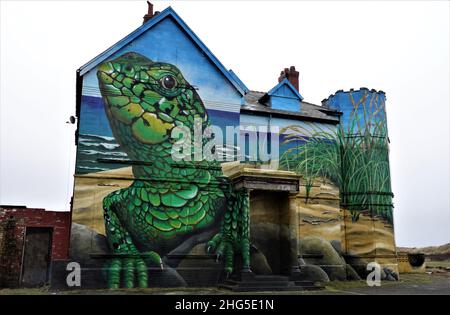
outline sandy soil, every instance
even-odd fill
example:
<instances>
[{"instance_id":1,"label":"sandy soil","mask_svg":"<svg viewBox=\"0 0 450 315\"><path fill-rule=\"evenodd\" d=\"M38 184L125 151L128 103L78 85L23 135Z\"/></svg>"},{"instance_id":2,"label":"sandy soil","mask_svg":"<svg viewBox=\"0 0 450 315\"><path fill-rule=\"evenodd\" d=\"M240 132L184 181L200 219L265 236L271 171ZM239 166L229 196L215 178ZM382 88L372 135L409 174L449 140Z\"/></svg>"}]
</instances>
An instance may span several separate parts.
<instances>
[{"instance_id":1,"label":"sandy soil","mask_svg":"<svg viewBox=\"0 0 450 315\"><path fill-rule=\"evenodd\" d=\"M423 253L427 256L427 260L434 261L446 261L450 262L450 243L448 243L443 245L437 246L432 246L417 248L399 247L398 246L397 251L401 252L412 253Z\"/></svg>"}]
</instances>

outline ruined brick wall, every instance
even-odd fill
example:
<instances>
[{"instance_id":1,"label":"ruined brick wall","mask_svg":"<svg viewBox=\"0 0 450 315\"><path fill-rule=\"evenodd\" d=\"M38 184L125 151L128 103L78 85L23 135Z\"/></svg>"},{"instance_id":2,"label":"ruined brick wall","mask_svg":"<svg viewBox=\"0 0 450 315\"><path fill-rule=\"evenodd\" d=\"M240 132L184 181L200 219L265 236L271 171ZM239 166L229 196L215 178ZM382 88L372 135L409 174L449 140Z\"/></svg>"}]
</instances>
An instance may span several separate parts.
<instances>
[{"instance_id":1,"label":"ruined brick wall","mask_svg":"<svg viewBox=\"0 0 450 315\"><path fill-rule=\"evenodd\" d=\"M3 256L4 258L3 252L4 254L4 249L5 231L6 230L5 228L6 222L0 220L0 268L1 268L2 265L1 263ZM2 217L3 211L0 211L0 218ZM1 269L0 270L0 278L2 273L2 271Z\"/></svg>"},{"instance_id":2,"label":"ruined brick wall","mask_svg":"<svg viewBox=\"0 0 450 315\"><path fill-rule=\"evenodd\" d=\"M4 260L6 256L5 255L4 246L5 240L6 222L0 220L0 287L2 287L4 282L3 278L6 271L4 267ZM2 216L4 211L0 211L0 219Z\"/></svg>"},{"instance_id":3,"label":"ruined brick wall","mask_svg":"<svg viewBox=\"0 0 450 315\"><path fill-rule=\"evenodd\" d=\"M17 235L21 231L16 229L16 220L13 216L9 216L5 210L0 213L0 223L2 231L2 235L0 263L0 282L1 286L14 287L18 285L20 276L22 255L21 254L21 244L23 247L23 239Z\"/></svg>"},{"instance_id":4,"label":"ruined brick wall","mask_svg":"<svg viewBox=\"0 0 450 315\"><path fill-rule=\"evenodd\" d=\"M21 271L25 237L27 228L34 227L53 228L53 233L52 240L51 261L62 260L68 259L69 254L70 228L71 221L70 212L64 212L46 211L43 209L13 208L15 207L0 208L0 286L14 287L19 285Z\"/></svg>"}]
</instances>

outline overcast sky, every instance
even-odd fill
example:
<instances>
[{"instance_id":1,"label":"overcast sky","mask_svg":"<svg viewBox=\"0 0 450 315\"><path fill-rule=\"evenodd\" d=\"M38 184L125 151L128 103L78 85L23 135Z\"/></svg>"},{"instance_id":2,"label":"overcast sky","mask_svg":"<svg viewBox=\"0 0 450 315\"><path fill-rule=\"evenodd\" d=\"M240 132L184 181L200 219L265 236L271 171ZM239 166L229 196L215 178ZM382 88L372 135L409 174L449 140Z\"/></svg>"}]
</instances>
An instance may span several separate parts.
<instances>
[{"instance_id":1,"label":"overcast sky","mask_svg":"<svg viewBox=\"0 0 450 315\"><path fill-rule=\"evenodd\" d=\"M395 206L394 214L397 246L417 246L434 245L450 242L449 95L449 22L450 2L395 2L367 1L357 2L257 1L241 2L195 1L155 2L155 10L162 10L170 4L227 68L232 68L251 90L267 91L275 85L281 69L293 65L300 71L300 92L307 102L318 103L337 90L364 87L386 91L390 145L391 172ZM52 210L68 210L72 191L75 155L74 126L65 123L75 111L75 71L82 65L140 26L147 8L146 1L30 1L2 1L1 11L0 203L40 207Z\"/></svg>"}]
</instances>

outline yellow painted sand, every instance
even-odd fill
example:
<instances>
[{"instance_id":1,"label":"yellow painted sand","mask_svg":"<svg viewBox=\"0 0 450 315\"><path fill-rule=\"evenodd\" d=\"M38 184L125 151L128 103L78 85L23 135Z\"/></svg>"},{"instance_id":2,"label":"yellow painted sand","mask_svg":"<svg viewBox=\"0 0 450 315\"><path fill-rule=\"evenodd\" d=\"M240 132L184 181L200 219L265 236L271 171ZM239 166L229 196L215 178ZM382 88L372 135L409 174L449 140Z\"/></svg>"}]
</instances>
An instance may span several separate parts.
<instances>
[{"instance_id":1,"label":"yellow painted sand","mask_svg":"<svg viewBox=\"0 0 450 315\"><path fill-rule=\"evenodd\" d=\"M372 218L368 215L362 214L357 222L352 222L349 213L340 209L339 204L339 189L328 181L322 179L315 182L311 190L310 197L306 203L305 194L305 187L301 185L301 190L297 198L297 204L299 216L299 237L316 236L329 240L341 240L343 249L358 255L391 255L395 253L395 243L392 225L378 217ZM73 221L92 228L101 234L105 234L102 205L103 198L112 192L131 185L133 177L131 167L126 167L118 169L76 176L75 181L73 216ZM223 168L227 167L226 163Z\"/></svg>"},{"instance_id":2,"label":"yellow painted sand","mask_svg":"<svg viewBox=\"0 0 450 315\"><path fill-rule=\"evenodd\" d=\"M132 166L111 170L81 175L77 175L75 178L74 205L72 218L74 222L85 225L104 235L105 234L103 214L102 203L104 198L110 193L120 189L130 186L133 180ZM223 163L222 167L228 171L232 167L236 167L235 162Z\"/></svg>"},{"instance_id":3,"label":"yellow painted sand","mask_svg":"<svg viewBox=\"0 0 450 315\"><path fill-rule=\"evenodd\" d=\"M361 214L358 221L352 222L350 214L345 210L345 222L344 229L346 238L344 243L347 250L352 253L362 255L394 255L396 251L393 226L385 220L380 217L376 217L372 218L370 215Z\"/></svg>"},{"instance_id":4,"label":"yellow painted sand","mask_svg":"<svg viewBox=\"0 0 450 315\"><path fill-rule=\"evenodd\" d=\"M301 181L300 193L297 197L297 205L299 216L299 237L313 236L320 237L330 241L333 240L341 240L341 234L342 216L339 204L339 189L329 181L324 179L317 179L314 183L307 199L306 197L306 188Z\"/></svg>"},{"instance_id":5,"label":"yellow painted sand","mask_svg":"<svg viewBox=\"0 0 450 315\"><path fill-rule=\"evenodd\" d=\"M95 230L99 233L105 235L102 205L103 199L105 197L110 193L119 189L127 187L132 183L132 172L131 167L126 167L118 169L82 175L75 176L75 184L74 199L73 214L72 218L74 222L85 225Z\"/></svg>"},{"instance_id":6,"label":"yellow painted sand","mask_svg":"<svg viewBox=\"0 0 450 315\"><path fill-rule=\"evenodd\" d=\"M381 217L374 217L361 213L358 221L352 222L349 212L339 208L339 189L330 182L325 179L319 179L314 182L309 198L306 201L305 188L303 184L297 199L297 203L299 215L299 231L300 237L311 236L321 237L328 240L340 240L344 250L353 254L362 255L391 255L395 254L395 243L393 226Z\"/></svg>"}]
</instances>

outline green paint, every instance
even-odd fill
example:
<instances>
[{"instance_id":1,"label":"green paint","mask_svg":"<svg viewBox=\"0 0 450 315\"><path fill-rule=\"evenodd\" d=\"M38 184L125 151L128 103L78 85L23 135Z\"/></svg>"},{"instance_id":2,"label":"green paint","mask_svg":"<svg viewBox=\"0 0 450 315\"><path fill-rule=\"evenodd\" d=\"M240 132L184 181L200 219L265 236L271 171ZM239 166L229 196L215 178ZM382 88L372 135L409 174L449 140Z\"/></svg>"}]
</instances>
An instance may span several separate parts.
<instances>
[{"instance_id":1,"label":"green paint","mask_svg":"<svg viewBox=\"0 0 450 315\"><path fill-rule=\"evenodd\" d=\"M97 74L110 125L116 140L133 162L133 173L136 179L131 186L109 194L103 201L105 224L109 245L117 258L110 260L108 272L108 284L110 288L127 287L147 287L147 263L162 267L162 256L188 238L207 229L215 229L220 232L208 243L208 250L224 257L225 270L229 275L233 270L234 253L242 252L245 267L250 267L248 193L244 191L233 192L221 171L219 162L203 160L174 162L171 155L172 144L176 141L170 138L171 130L176 126L183 124L193 131L193 117L202 118L203 129L210 125L203 103L193 87L186 81L180 71L173 65L153 61L136 53L127 53L114 60L102 63L98 68ZM123 254L134 254L137 258L119 258ZM223 221L223 213L230 219Z\"/></svg>"}]
</instances>

